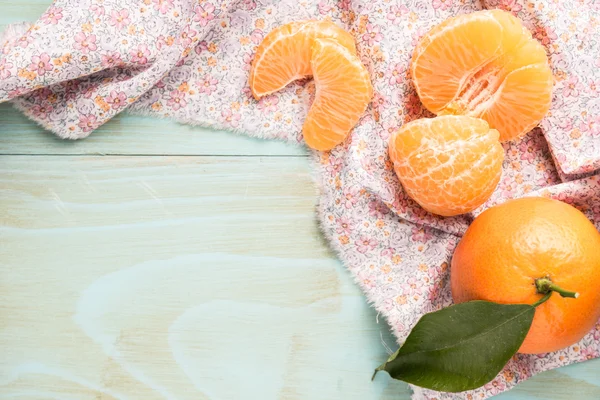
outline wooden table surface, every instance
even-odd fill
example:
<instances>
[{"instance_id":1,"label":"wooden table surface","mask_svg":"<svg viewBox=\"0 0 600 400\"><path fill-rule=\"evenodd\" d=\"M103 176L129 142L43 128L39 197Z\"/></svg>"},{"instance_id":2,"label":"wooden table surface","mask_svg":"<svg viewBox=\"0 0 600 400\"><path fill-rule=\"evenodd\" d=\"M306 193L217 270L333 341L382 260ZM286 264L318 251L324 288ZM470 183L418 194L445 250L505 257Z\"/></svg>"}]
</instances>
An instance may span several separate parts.
<instances>
[{"instance_id":1,"label":"wooden table surface","mask_svg":"<svg viewBox=\"0 0 600 400\"><path fill-rule=\"evenodd\" d=\"M147 118L120 115L84 141L69 142L58 140L5 104L0 105L0 284L2 299L0 314L0 398L36 399L311 399L409 399L408 387L381 374L371 383L371 370L387 356L386 347L397 347L385 324L368 305L357 287L321 237L315 218L316 194L304 150L281 144ZM600 399L600 359L544 373L497 397L503 399ZM50 1L0 0L0 27L21 20L35 20Z\"/></svg>"}]
</instances>

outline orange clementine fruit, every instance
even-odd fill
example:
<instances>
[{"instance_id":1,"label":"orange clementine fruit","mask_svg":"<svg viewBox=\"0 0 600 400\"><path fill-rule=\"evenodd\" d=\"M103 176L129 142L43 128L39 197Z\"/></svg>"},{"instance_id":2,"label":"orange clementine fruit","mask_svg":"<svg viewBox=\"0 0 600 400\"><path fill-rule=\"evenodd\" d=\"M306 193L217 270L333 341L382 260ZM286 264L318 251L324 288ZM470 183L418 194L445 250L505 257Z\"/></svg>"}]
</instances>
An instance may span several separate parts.
<instances>
[{"instance_id":1,"label":"orange clementine fruit","mask_svg":"<svg viewBox=\"0 0 600 400\"><path fill-rule=\"evenodd\" d=\"M303 133L305 141L311 148L324 151L331 149L344 140L366 109L373 95L373 91L368 72L357 56L333 39L316 39L313 46L311 65L316 88L315 98L303 126Z\"/></svg>"},{"instance_id":2,"label":"orange clementine fruit","mask_svg":"<svg viewBox=\"0 0 600 400\"><path fill-rule=\"evenodd\" d=\"M270 32L258 47L251 70L249 82L253 94L256 99L279 90L294 80L312 75L315 81L316 93L303 127L304 138L308 146L317 150L330 150L345 139L366 109L373 94L373 91L368 72L357 56L354 39L350 34L329 21L310 21L291 22Z\"/></svg>"},{"instance_id":3,"label":"orange clementine fruit","mask_svg":"<svg viewBox=\"0 0 600 400\"><path fill-rule=\"evenodd\" d=\"M536 286L536 279L547 278L562 289L579 293L578 298L565 298L554 292L548 300L537 307L532 326L519 351L523 353L542 353L555 351L575 343L591 330L600 317L600 234L583 213L566 203L545 198L533 197L513 200L486 210L476 218L467 230L455 250L451 264L451 283L453 299L458 303L473 300L484 300L506 304L533 304L542 297Z\"/></svg>"},{"instance_id":4,"label":"orange clementine fruit","mask_svg":"<svg viewBox=\"0 0 600 400\"><path fill-rule=\"evenodd\" d=\"M330 21L307 20L288 23L276 28L266 35L258 47L251 68L249 81L253 96L257 99L280 90L293 81L313 74L310 62L313 42L317 38L327 38L334 39L355 55L356 51L354 38L347 32Z\"/></svg>"},{"instance_id":5,"label":"orange clementine fruit","mask_svg":"<svg viewBox=\"0 0 600 400\"><path fill-rule=\"evenodd\" d=\"M474 12L448 19L425 34L414 50L410 70L415 87L424 106L436 115L454 114L465 115L485 119L491 127L499 131L501 141L511 140L519 137L534 128L548 112L552 98L553 77L544 48L521 23L519 19L501 10Z\"/></svg>"},{"instance_id":6,"label":"orange clementine fruit","mask_svg":"<svg viewBox=\"0 0 600 400\"><path fill-rule=\"evenodd\" d=\"M490 196L500 181L504 151L500 144L498 131L491 129L485 120L464 116L448 115L429 119L419 119L403 125L390 139L389 152L396 173L407 194L429 212L444 216L451 216L470 212L484 203Z\"/></svg>"}]
</instances>

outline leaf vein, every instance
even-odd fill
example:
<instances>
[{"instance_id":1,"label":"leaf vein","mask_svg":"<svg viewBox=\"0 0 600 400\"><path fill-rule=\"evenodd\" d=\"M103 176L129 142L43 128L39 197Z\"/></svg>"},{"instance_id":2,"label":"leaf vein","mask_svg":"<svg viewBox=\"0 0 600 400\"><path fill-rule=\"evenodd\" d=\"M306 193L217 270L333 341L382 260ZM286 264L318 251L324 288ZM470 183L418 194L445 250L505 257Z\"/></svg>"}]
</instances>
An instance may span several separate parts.
<instances>
[{"instance_id":1,"label":"leaf vein","mask_svg":"<svg viewBox=\"0 0 600 400\"><path fill-rule=\"evenodd\" d=\"M407 353L401 353L398 355L410 355L420 353L439 351L445 350L454 347L456 347L465 343L476 339L481 336L501 327L506 324L520 317L524 314L530 311L529 308L505 321L486 330L478 333L471 337L460 341L456 343L438 348L422 350L419 350Z\"/></svg>"}]
</instances>

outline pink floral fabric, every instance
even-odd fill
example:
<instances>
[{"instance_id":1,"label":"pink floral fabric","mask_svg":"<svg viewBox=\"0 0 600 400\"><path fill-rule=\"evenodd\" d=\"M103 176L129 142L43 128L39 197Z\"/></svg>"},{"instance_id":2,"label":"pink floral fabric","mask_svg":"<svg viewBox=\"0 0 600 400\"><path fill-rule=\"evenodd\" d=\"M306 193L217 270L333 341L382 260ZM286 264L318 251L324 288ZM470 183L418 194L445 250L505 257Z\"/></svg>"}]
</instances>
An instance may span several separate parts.
<instances>
[{"instance_id":1,"label":"pink floral fabric","mask_svg":"<svg viewBox=\"0 0 600 400\"><path fill-rule=\"evenodd\" d=\"M532 1L512 0L485 0L487 6L500 8L511 12L520 18L533 34L546 48L555 76L555 86L552 110L541 124L562 176L587 173L600 169L600 84L600 36L597 25L597 19L600 14L600 0L552 1L536 0Z\"/></svg>"},{"instance_id":2,"label":"pink floral fabric","mask_svg":"<svg viewBox=\"0 0 600 400\"><path fill-rule=\"evenodd\" d=\"M375 90L374 101L348 140L328 153L310 152L321 194L319 212L323 232L375 308L385 316L400 344L421 315L450 304L449 263L455 246L473 218L489 206L520 196L550 196L577 206L600 228L600 60L599 2L590 0L567 1L547 0L436 0L374 1L220 0L56 0L38 21L20 35L8 34L0 43L0 101L11 101L26 115L63 138L80 139L123 110L139 114L173 118L181 122L237 131L260 137L302 142L301 126L314 92L314 84L305 81L294 83L280 93L254 101L247 82L255 48L272 28L289 21L327 17L354 34L361 59L369 69ZM388 137L405 122L430 115L424 111L407 75L412 49L427 29L451 16L488 7L499 7L518 15L547 49L557 82L552 110L540 126L519 141L503 144L506 151L502 180L490 200L474 213L446 219L427 213L406 195L394 174L387 153ZM492 382L479 389L458 394L440 393L413 387L415 399L483 399L510 388L538 372L600 356L600 324L577 344L555 353L538 355L516 355Z\"/></svg>"}]
</instances>

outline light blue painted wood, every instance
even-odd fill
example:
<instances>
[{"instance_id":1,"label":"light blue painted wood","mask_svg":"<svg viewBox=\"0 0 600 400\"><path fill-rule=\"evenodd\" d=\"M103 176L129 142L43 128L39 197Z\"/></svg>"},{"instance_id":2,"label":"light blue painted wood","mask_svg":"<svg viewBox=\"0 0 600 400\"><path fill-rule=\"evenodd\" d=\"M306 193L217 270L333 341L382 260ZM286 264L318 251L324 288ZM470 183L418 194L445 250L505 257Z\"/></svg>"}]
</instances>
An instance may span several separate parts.
<instances>
[{"instance_id":1,"label":"light blue painted wood","mask_svg":"<svg viewBox=\"0 0 600 400\"><path fill-rule=\"evenodd\" d=\"M307 151L302 147L274 140L266 141L230 132L218 131L181 124L168 120L141 117L124 114L118 116L101 127L84 140L62 140L38 126L8 104L0 104L0 154L106 155L116 154L143 155L220 155L305 156Z\"/></svg>"},{"instance_id":2,"label":"light blue painted wood","mask_svg":"<svg viewBox=\"0 0 600 400\"><path fill-rule=\"evenodd\" d=\"M0 30L3 30L8 24L27 21L34 22L48 7L53 2L50 0L0 0Z\"/></svg>"},{"instance_id":3,"label":"light blue painted wood","mask_svg":"<svg viewBox=\"0 0 600 400\"><path fill-rule=\"evenodd\" d=\"M352 280L324 243L314 218L315 190L305 158L239 157L153 157L3 156L0 160L0 209L5 210L1 220L0 277L3 288L3 329L0 333L3 356L0 367L0 393L17 396L43 386L38 395L63 397L77 389L78 399L96 398L99 392L118 398L134 392L133 398L290 399L408 399L408 387L382 374L370 383L371 370L387 355L384 345L395 347L384 321L379 321ZM596 399L600 395L599 360L539 375L499 398L512 399L584 399ZM240 387L247 397L238 397Z\"/></svg>"},{"instance_id":4,"label":"light blue painted wood","mask_svg":"<svg viewBox=\"0 0 600 400\"><path fill-rule=\"evenodd\" d=\"M381 339L394 346L386 326L366 304L363 295L325 245L314 220L315 191L305 159L202 157L84 157L2 156L0 166L0 209L7 211L2 215L0 256L3 299L0 374L0 393L10 396L37 390L40 396L64 398L78 386L78 399L96 398L101 393L119 398L228 399L317 399L350 398L395 399L408 397L407 385L383 377L371 384L371 370L387 355Z\"/></svg>"}]
</instances>

